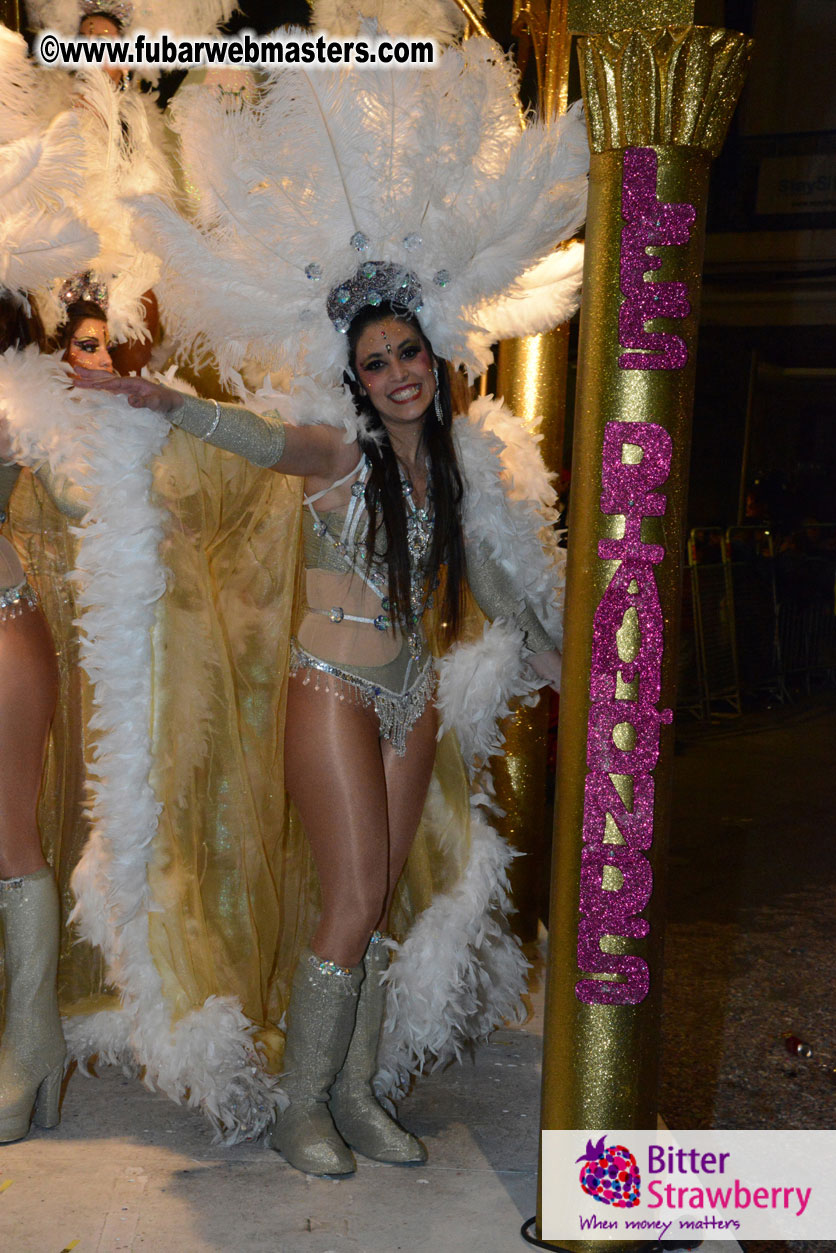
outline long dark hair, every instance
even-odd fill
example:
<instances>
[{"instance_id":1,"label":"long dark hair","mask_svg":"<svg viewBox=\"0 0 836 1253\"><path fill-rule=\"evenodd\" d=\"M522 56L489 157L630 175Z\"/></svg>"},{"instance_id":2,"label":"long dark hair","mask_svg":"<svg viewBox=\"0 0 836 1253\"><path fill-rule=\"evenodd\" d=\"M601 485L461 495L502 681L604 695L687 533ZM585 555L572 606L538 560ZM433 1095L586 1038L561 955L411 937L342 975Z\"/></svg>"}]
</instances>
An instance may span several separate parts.
<instances>
[{"instance_id":1,"label":"long dark hair","mask_svg":"<svg viewBox=\"0 0 836 1253\"><path fill-rule=\"evenodd\" d=\"M440 620L441 634L446 643L452 642L459 633L463 619L466 570L461 514L463 486L452 437L453 407L448 363L436 357L416 318L396 311L387 301L377 306L363 308L354 318L348 330L349 364L356 375L356 346L365 328L386 318L395 318L415 330L438 367L439 391L443 420L438 419L433 401L424 415L422 440L428 459L433 495L434 525L427 569L427 591L432 590L439 581L442 565L446 565ZM381 520L385 529L390 616L406 629L411 628L409 557L407 542L406 515L398 462L378 413L352 377L349 381L358 411L368 420L368 435L360 437L360 446L372 465L365 496L370 526L367 541L369 564L374 557L376 534Z\"/></svg>"},{"instance_id":2,"label":"long dark hair","mask_svg":"<svg viewBox=\"0 0 836 1253\"><path fill-rule=\"evenodd\" d=\"M10 347L21 349L32 343L37 343L39 347L44 348L45 338L41 321L34 304L30 304L28 313L24 301L0 289L0 352L4 352Z\"/></svg>"}]
</instances>

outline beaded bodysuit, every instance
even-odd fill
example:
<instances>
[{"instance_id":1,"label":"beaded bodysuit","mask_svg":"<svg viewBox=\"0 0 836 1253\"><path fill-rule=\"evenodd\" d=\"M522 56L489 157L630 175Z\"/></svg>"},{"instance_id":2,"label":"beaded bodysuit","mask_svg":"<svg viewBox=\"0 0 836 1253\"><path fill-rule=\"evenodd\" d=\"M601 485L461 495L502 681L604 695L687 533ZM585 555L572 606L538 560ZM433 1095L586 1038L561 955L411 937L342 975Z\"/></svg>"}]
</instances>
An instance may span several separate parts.
<instances>
[{"instance_id":1,"label":"beaded bodysuit","mask_svg":"<svg viewBox=\"0 0 836 1253\"><path fill-rule=\"evenodd\" d=\"M305 671L304 684L313 680L338 696L375 706L382 737L388 739L399 756L404 753L407 733L421 715L434 688L434 669L421 622L426 602L426 565L432 538L432 504L429 490L423 507L416 506L410 484L402 478L406 510L411 582L410 628L407 633L389 614L385 529L378 526L372 562L367 561L368 516L365 494L371 468L365 454L349 474L320 492L304 498L303 530L306 576L306 610L291 648L291 675ZM338 489L348 489L348 501L320 515L314 505L324 497L346 495Z\"/></svg>"}]
</instances>

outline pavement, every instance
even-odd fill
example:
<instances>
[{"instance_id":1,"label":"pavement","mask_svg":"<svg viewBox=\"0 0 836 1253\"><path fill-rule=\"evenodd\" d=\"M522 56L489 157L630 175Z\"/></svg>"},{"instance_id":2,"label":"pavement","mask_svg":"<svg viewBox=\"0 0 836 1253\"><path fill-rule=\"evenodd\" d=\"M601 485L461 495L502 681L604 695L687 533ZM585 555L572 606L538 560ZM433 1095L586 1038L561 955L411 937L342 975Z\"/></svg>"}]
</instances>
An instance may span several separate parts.
<instances>
[{"instance_id":1,"label":"pavement","mask_svg":"<svg viewBox=\"0 0 836 1253\"><path fill-rule=\"evenodd\" d=\"M388 1167L361 1160L356 1175L340 1181L302 1176L264 1145L214 1146L207 1122L114 1070L105 1068L97 1078L69 1077L60 1127L0 1148L0 1248L3 1253L104 1253L119 1249L157 1253L221 1253L515 1253L526 1248L518 1229L536 1210L542 963L533 974L530 1018L521 1028L503 1028L462 1064L423 1078L401 1107L402 1118L428 1145L431 1160L421 1167ZM836 697L826 693L793 707L747 716L720 728L682 727L675 771L675 803L671 842L660 1111L670 1127L832 1127L836 1099L833 910L836 857L833 816L836 811ZM750 1244L746 1253L822 1253L830 1244ZM783 1038L788 1031L812 1043L814 1056L806 1060L788 1055ZM703 1244L704 1253L727 1253L737 1245Z\"/></svg>"}]
</instances>

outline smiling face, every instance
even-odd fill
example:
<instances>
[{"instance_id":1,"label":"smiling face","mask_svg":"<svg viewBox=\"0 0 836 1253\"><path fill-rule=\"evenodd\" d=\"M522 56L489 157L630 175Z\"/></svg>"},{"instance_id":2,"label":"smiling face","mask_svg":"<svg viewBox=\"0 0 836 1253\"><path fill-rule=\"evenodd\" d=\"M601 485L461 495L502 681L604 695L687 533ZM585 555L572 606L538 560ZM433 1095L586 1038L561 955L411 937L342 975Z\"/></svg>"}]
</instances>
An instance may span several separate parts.
<instances>
[{"instance_id":1,"label":"smiling face","mask_svg":"<svg viewBox=\"0 0 836 1253\"><path fill-rule=\"evenodd\" d=\"M91 369L101 370L113 373L114 369L109 349L108 327L106 323L91 317L81 319L73 331L64 358L74 369L79 365Z\"/></svg>"},{"instance_id":2,"label":"smiling face","mask_svg":"<svg viewBox=\"0 0 836 1253\"><path fill-rule=\"evenodd\" d=\"M391 315L367 325L357 340L355 356L355 372L358 382L385 424L402 427L421 422L435 395L436 387L431 353L415 328Z\"/></svg>"}]
</instances>

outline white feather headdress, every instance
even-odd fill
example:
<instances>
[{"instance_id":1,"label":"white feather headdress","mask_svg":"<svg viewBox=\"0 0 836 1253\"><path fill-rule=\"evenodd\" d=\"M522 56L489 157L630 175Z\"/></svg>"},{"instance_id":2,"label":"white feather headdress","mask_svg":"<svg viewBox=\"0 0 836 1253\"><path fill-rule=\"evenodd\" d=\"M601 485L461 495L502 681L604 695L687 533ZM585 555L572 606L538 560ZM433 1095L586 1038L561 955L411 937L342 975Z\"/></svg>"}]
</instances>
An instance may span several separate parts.
<instances>
[{"instance_id":1,"label":"white feather headdress","mask_svg":"<svg viewBox=\"0 0 836 1253\"><path fill-rule=\"evenodd\" d=\"M577 109L554 121L519 127L515 71L494 42L478 37L442 52L433 68L276 70L255 106L230 109L225 101L187 90L174 106L173 124L181 137L184 160L199 194L194 228L148 197L134 204L164 262L159 292L167 327L184 344L213 351L225 376L248 358L274 370L283 363L328 382L339 378L345 363L345 340L326 315L328 293L351 278L363 262L386 261L414 275L423 293L420 321L438 353L476 373L487 367L491 337L474 316L477 308L502 294L581 224L585 209L588 154L585 129Z\"/></svg>"},{"instance_id":2,"label":"white feather headdress","mask_svg":"<svg viewBox=\"0 0 836 1253\"><path fill-rule=\"evenodd\" d=\"M171 0L99 0L94 11L106 13L112 12L121 21L123 32L131 28L153 32L165 30L174 36L194 36L211 34L235 12L237 6L234 0ZM50 29L64 35L75 36L85 12L85 6L81 0L27 0L27 10L31 25L36 29ZM93 11L89 3L86 7L86 13Z\"/></svg>"},{"instance_id":3,"label":"white feather headdress","mask_svg":"<svg viewBox=\"0 0 836 1253\"><path fill-rule=\"evenodd\" d=\"M27 46L23 37L0 24L0 144L5 144L31 134L33 130L44 127L62 109L67 108L71 90L71 76L60 71L46 72L30 59Z\"/></svg>"},{"instance_id":4,"label":"white feather headdress","mask_svg":"<svg viewBox=\"0 0 836 1253\"><path fill-rule=\"evenodd\" d=\"M65 197L79 188L83 169L83 145L77 119L64 113L44 131L36 132L0 146L0 289L23 297L49 285L57 278L86 266L99 250L97 235L66 206Z\"/></svg>"},{"instance_id":5,"label":"white feather headdress","mask_svg":"<svg viewBox=\"0 0 836 1253\"><path fill-rule=\"evenodd\" d=\"M475 313L475 319L488 330L493 341L544 333L567 321L576 311L579 305L585 246L578 240L574 241L550 254L528 270L500 297L481 306Z\"/></svg>"},{"instance_id":6,"label":"white feather headdress","mask_svg":"<svg viewBox=\"0 0 836 1253\"><path fill-rule=\"evenodd\" d=\"M453 0L425 0L418 6L411 0L313 0L310 4L312 27L340 36L357 34L364 20L374 20L380 31L399 36L431 36L443 45L454 43L463 37L467 23L463 12ZM478 1L472 6L478 14L482 14L482 4Z\"/></svg>"},{"instance_id":7,"label":"white feather headdress","mask_svg":"<svg viewBox=\"0 0 836 1253\"><path fill-rule=\"evenodd\" d=\"M142 296L159 278L159 259L152 250L140 248L134 237L132 215L124 197L152 192L171 199L174 187L163 148L161 117L151 99L136 91L120 92L101 70L80 70L72 75L38 66L29 59L24 39L0 27L0 143L12 168L19 143L40 166L39 186L66 207L66 215L44 217L42 204L32 207L38 217L3 219L0 230L7 259L6 286L37 290L38 307L48 333L52 333L65 314L57 294L64 280L88 268L108 286L111 330L117 340L145 334ZM24 246L24 228L29 242Z\"/></svg>"}]
</instances>

